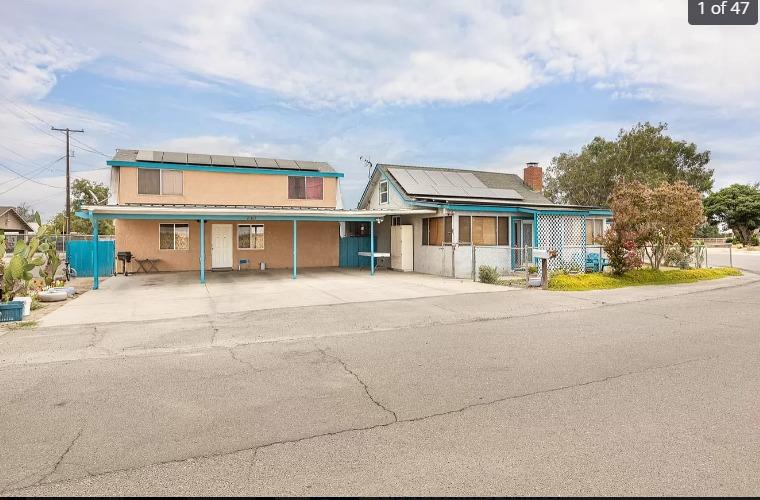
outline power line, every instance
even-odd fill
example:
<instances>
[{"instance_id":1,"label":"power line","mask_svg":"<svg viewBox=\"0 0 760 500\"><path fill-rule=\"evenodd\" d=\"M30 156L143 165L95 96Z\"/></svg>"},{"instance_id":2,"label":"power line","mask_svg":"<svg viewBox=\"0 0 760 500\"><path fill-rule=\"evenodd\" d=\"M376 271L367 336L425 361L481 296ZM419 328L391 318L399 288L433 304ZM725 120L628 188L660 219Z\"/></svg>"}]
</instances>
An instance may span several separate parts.
<instances>
[{"instance_id":1,"label":"power line","mask_svg":"<svg viewBox=\"0 0 760 500\"><path fill-rule=\"evenodd\" d=\"M51 127L52 130L56 131L65 132L66 136L66 195L65 218L65 233L66 235L70 234L71 204L70 195L70 139L70 133L84 133L84 129L77 129Z\"/></svg>"},{"instance_id":2,"label":"power line","mask_svg":"<svg viewBox=\"0 0 760 500\"><path fill-rule=\"evenodd\" d=\"M30 181L45 186L57 188L59 186L55 186L42 182L38 181L9 167L1 162L0 161L0 166L13 173L19 177L26 180L23 182ZM65 157L61 157L45 165L37 170L40 171L50 166L64 158Z\"/></svg>"}]
</instances>

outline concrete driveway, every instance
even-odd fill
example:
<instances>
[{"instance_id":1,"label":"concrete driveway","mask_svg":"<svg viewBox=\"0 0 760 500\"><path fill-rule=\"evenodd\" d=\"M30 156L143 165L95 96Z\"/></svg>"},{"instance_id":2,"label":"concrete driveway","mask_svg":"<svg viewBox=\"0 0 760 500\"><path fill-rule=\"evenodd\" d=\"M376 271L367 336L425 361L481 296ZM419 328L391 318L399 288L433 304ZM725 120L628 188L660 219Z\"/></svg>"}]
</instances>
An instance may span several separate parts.
<instances>
[{"instance_id":1,"label":"concrete driveway","mask_svg":"<svg viewBox=\"0 0 760 500\"><path fill-rule=\"evenodd\" d=\"M365 270L329 268L300 271L297 279L293 280L288 270L208 273L206 286L198 282L198 274L194 272L139 274L112 277L103 281L99 290L91 291L42 318L39 324L44 327L97 323L155 320L259 310L375 301L408 299L483 292L503 291L512 289L473 282L420 274L379 271L373 277Z\"/></svg>"}]
</instances>

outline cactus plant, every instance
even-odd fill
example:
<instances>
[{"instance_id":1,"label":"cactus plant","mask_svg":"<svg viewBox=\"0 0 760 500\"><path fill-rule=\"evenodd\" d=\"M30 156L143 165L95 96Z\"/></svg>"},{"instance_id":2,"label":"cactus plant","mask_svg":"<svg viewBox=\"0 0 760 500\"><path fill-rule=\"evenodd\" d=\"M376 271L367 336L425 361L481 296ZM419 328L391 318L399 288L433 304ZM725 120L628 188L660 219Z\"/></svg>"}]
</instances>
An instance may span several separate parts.
<instances>
[{"instance_id":1,"label":"cactus plant","mask_svg":"<svg viewBox=\"0 0 760 500\"><path fill-rule=\"evenodd\" d=\"M2 267L2 280L0 280L0 301L5 302L11 301L20 293L27 289L33 277L31 272L36 268L48 264L50 257L48 250L49 243L44 240L48 230L41 227L39 234L28 241L18 240L15 245L10 261ZM0 234L0 255L5 255L7 250L5 234ZM39 214L35 214L35 218L39 224ZM48 258L44 259L42 254L47 254Z\"/></svg>"}]
</instances>

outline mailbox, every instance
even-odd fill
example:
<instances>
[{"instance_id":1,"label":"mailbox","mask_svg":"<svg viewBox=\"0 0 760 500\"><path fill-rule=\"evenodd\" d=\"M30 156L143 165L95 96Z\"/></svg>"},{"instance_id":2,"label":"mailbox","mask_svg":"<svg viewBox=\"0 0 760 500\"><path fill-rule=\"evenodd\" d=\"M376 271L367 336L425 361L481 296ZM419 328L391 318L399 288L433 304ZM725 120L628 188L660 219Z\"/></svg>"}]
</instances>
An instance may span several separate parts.
<instances>
[{"instance_id":1,"label":"mailbox","mask_svg":"<svg viewBox=\"0 0 760 500\"><path fill-rule=\"evenodd\" d=\"M556 250L534 249L532 253L532 258L545 259L555 258L558 255Z\"/></svg>"}]
</instances>

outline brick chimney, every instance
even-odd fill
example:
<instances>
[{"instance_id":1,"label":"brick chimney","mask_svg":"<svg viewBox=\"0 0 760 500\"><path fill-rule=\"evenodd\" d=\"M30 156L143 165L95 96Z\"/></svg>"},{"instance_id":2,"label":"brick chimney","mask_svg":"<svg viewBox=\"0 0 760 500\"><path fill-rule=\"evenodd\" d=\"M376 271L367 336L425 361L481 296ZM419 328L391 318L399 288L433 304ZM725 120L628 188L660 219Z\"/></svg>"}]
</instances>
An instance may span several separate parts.
<instances>
[{"instance_id":1,"label":"brick chimney","mask_svg":"<svg viewBox=\"0 0 760 500\"><path fill-rule=\"evenodd\" d=\"M538 192L542 192L543 176L543 169L539 166L537 162L528 162L524 170L524 182L531 190Z\"/></svg>"}]
</instances>

